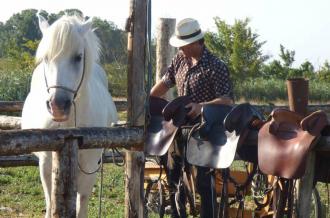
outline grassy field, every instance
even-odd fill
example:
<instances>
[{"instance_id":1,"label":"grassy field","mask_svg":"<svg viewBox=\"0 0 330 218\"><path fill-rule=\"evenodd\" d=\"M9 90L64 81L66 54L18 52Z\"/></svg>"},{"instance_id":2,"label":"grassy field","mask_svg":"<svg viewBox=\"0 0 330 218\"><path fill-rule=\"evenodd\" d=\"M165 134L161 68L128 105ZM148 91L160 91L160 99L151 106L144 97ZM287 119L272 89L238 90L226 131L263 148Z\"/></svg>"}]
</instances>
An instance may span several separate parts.
<instances>
[{"instance_id":1,"label":"grassy field","mask_svg":"<svg viewBox=\"0 0 330 218\"><path fill-rule=\"evenodd\" d=\"M41 183L39 177L39 171L37 167L19 167L15 168L0 168L0 217L42 217L44 212L45 205ZM104 180L102 202L102 217L120 218L124 217L124 167L118 167L113 164L104 164ZM99 195L99 185L100 173L98 176L98 181L94 187L89 205L89 217L98 217Z\"/></svg>"},{"instance_id":2,"label":"grassy field","mask_svg":"<svg viewBox=\"0 0 330 218\"><path fill-rule=\"evenodd\" d=\"M43 193L39 176L38 167L30 167L0 168L0 217L43 217L45 205L43 197ZM102 201L102 217L111 218L120 218L124 217L124 167L119 167L113 164L104 164L104 177ZM100 174L99 172L97 182L94 187L93 190L89 205L89 217L93 218L98 217L99 199L99 186ZM323 184L318 184L317 188L320 192L324 209L328 205L327 198L327 187ZM253 204L248 200L247 204L252 210ZM234 164L234 168L238 169L240 164L239 162ZM152 214L148 217L159 217L155 214Z\"/></svg>"}]
</instances>

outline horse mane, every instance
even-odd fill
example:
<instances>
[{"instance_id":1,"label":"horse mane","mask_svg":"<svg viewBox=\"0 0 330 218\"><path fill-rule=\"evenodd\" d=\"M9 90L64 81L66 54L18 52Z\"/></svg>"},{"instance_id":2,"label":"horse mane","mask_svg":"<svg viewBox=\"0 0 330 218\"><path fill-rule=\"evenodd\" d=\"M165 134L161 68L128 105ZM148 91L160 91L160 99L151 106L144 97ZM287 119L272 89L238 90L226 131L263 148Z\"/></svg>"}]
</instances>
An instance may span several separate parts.
<instances>
[{"instance_id":1,"label":"horse mane","mask_svg":"<svg viewBox=\"0 0 330 218\"><path fill-rule=\"evenodd\" d=\"M100 53L100 43L98 38L91 28L90 30L82 36L80 27L82 26L84 21L83 18L77 15L70 16L64 15L50 26L48 28L40 42L36 54L36 64L40 63L46 59L50 61L59 57L69 51L71 51L79 46L84 45L85 49L86 68L89 68L89 73L91 68L92 62L98 62Z\"/></svg>"}]
</instances>

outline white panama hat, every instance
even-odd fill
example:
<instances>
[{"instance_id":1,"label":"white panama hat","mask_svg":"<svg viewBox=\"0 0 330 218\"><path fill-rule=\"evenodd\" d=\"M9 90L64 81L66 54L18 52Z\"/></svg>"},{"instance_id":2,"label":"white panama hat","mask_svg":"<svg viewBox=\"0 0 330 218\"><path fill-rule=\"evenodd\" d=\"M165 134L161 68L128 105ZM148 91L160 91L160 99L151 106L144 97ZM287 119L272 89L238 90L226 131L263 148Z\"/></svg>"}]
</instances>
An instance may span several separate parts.
<instances>
[{"instance_id":1,"label":"white panama hat","mask_svg":"<svg viewBox=\"0 0 330 218\"><path fill-rule=\"evenodd\" d=\"M192 43L195 42L204 37L204 33L201 31L200 26L197 20L191 18L188 18L181 20L176 26L174 35L170 38L170 44L174 47L181 47Z\"/></svg>"}]
</instances>

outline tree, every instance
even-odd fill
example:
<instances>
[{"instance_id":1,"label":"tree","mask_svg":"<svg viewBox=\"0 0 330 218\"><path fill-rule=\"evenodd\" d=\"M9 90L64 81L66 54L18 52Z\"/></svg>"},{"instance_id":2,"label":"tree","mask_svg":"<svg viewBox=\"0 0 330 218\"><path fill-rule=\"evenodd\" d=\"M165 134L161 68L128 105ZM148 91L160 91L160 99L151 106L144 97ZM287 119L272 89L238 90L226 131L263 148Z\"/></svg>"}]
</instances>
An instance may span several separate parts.
<instances>
[{"instance_id":1,"label":"tree","mask_svg":"<svg viewBox=\"0 0 330 218\"><path fill-rule=\"evenodd\" d=\"M299 68L296 68L292 67L293 64L295 60L295 51L291 51L287 49L282 45L280 45L280 55L279 53L280 60L274 60L268 64L264 64L262 76L266 78L286 79L291 78L299 77L303 77L311 79L315 77L315 74L313 65L308 61L304 61Z\"/></svg>"},{"instance_id":2,"label":"tree","mask_svg":"<svg viewBox=\"0 0 330 218\"><path fill-rule=\"evenodd\" d=\"M20 61L24 60L25 65L29 63L33 63L33 59L37 46L36 46L42 37L42 33L39 29L38 19L36 15L38 11L34 9L29 9L13 15L5 24L0 22L0 57L9 57ZM93 19L94 24L93 24L96 29L96 33L100 38L103 54L101 58L101 63L115 63L119 66L126 63L127 59L127 48L126 50L127 40L126 33L116 27L114 23L99 19L98 18ZM39 13L47 19L49 24L51 24L64 14L83 16L83 13L77 9L65 9L67 10L61 11L57 14L50 14L43 10L42 9ZM88 15L84 18L87 19Z\"/></svg>"},{"instance_id":3,"label":"tree","mask_svg":"<svg viewBox=\"0 0 330 218\"><path fill-rule=\"evenodd\" d=\"M317 78L322 81L330 82L330 63L327 61L325 61L325 62L318 72L317 73Z\"/></svg>"},{"instance_id":4,"label":"tree","mask_svg":"<svg viewBox=\"0 0 330 218\"><path fill-rule=\"evenodd\" d=\"M205 40L206 44L210 49L214 53L227 64L231 73L232 77L236 80L240 80L245 79L249 77L255 77L261 75L261 69L262 65L269 57L262 54L261 49L265 42L259 42L258 40L259 34L253 33L250 27L248 27L250 21L247 17L245 20L236 20L233 26L224 23L226 22L217 17L214 18L217 29L217 33L207 32L205 35Z\"/></svg>"},{"instance_id":5,"label":"tree","mask_svg":"<svg viewBox=\"0 0 330 218\"><path fill-rule=\"evenodd\" d=\"M93 25L95 28L95 32L99 38L102 46L102 53L101 62L104 63L111 63L113 62L118 64L120 63L122 64L127 62L127 51L126 47L127 43L127 36L125 32L117 28L117 27L113 22L99 19L100 18L94 18L93 21Z\"/></svg>"},{"instance_id":6,"label":"tree","mask_svg":"<svg viewBox=\"0 0 330 218\"><path fill-rule=\"evenodd\" d=\"M279 55L284 65L284 67L289 68L290 68L295 60L294 58L295 54L295 51L290 51L286 49L285 48L281 43L280 48L280 55Z\"/></svg>"}]
</instances>

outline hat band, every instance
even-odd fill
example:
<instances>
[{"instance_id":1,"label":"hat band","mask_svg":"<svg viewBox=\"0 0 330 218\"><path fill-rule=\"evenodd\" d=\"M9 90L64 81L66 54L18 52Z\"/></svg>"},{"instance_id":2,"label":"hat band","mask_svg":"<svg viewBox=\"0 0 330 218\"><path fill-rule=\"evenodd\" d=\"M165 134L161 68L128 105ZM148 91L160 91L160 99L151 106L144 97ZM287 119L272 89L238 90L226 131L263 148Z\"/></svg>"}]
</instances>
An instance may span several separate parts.
<instances>
[{"instance_id":1,"label":"hat band","mask_svg":"<svg viewBox=\"0 0 330 218\"><path fill-rule=\"evenodd\" d=\"M197 32L187 35L181 36L176 35L178 36L176 37L183 40L186 39L191 38L200 34L201 32L200 28Z\"/></svg>"}]
</instances>

